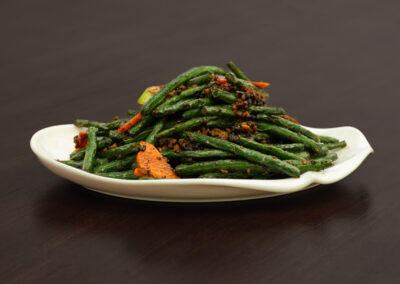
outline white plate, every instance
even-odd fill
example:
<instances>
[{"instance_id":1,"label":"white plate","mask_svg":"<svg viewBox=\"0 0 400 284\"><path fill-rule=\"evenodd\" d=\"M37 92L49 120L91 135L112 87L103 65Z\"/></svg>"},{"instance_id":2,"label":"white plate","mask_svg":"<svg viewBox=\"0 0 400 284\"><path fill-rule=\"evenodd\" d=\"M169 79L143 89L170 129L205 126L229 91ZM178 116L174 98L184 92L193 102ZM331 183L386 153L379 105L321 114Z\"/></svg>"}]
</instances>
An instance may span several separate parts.
<instances>
[{"instance_id":1,"label":"white plate","mask_svg":"<svg viewBox=\"0 0 400 284\"><path fill-rule=\"evenodd\" d=\"M71 124L48 127L36 132L31 139L30 144L33 151L44 166L56 174L71 181L93 190L107 194L127 198L160 201L193 202L230 201L270 197L294 192L306 189L319 184L328 184L336 182L344 178L356 169L373 150L363 134L357 129L353 127L342 127L326 129L307 128L319 135L328 135L346 141L348 146L338 152L339 157L334 166L320 172L308 172L297 178L291 178L275 180L206 179L194 179L142 180L124 180L102 177L59 163L56 159L65 160L69 159L69 155L74 149L73 137L78 134L80 129Z\"/></svg>"}]
</instances>

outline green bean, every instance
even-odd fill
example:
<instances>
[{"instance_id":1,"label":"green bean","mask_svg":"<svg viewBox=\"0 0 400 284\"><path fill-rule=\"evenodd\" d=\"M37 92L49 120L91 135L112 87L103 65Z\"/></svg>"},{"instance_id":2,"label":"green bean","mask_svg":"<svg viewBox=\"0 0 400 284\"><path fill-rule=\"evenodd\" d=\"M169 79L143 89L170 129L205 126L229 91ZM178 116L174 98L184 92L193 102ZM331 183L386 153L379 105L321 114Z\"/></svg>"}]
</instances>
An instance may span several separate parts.
<instances>
[{"instance_id":1,"label":"green bean","mask_svg":"<svg viewBox=\"0 0 400 284\"><path fill-rule=\"evenodd\" d=\"M230 152L238 156L255 163L260 164L280 172L282 172L290 176L299 176L300 172L297 168L285 162L273 157L269 155L264 154L257 151L245 148L234 143L216 138L203 135L191 132L184 132L184 137L190 138L203 145L208 146L222 150Z\"/></svg>"},{"instance_id":2,"label":"green bean","mask_svg":"<svg viewBox=\"0 0 400 284\"><path fill-rule=\"evenodd\" d=\"M132 166L136 161L136 155L132 155L126 157L122 159L118 159L108 163L97 166L94 168L94 172L97 174L99 173L112 172L125 170L132 167Z\"/></svg>"},{"instance_id":3,"label":"green bean","mask_svg":"<svg viewBox=\"0 0 400 284\"><path fill-rule=\"evenodd\" d=\"M247 174L238 172L230 173L224 173L226 174L219 172L210 172L202 174L197 178L213 178L232 179L248 179L252 178L252 175Z\"/></svg>"},{"instance_id":4,"label":"green bean","mask_svg":"<svg viewBox=\"0 0 400 284\"><path fill-rule=\"evenodd\" d=\"M202 114L202 109L200 108L195 108L197 109L193 109L185 111L182 115L183 118L185 119L189 119L197 117L200 117Z\"/></svg>"},{"instance_id":5,"label":"green bean","mask_svg":"<svg viewBox=\"0 0 400 284\"><path fill-rule=\"evenodd\" d=\"M152 120L153 119L151 115L145 115L140 121L129 130L129 134L132 136L134 136L136 135L144 129Z\"/></svg>"},{"instance_id":6,"label":"green bean","mask_svg":"<svg viewBox=\"0 0 400 284\"><path fill-rule=\"evenodd\" d=\"M76 119L74 124L79 127L95 127L99 129L108 130L106 123L105 123L94 121L85 120L81 119Z\"/></svg>"},{"instance_id":7,"label":"green bean","mask_svg":"<svg viewBox=\"0 0 400 284\"><path fill-rule=\"evenodd\" d=\"M151 144L154 144L155 142L155 136L160 132L163 127L165 122L165 118L159 120L155 125L152 131L147 137L145 141Z\"/></svg>"},{"instance_id":8,"label":"green bean","mask_svg":"<svg viewBox=\"0 0 400 284\"><path fill-rule=\"evenodd\" d=\"M181 153L184 151L176 152L172 150L166 150L161 152L162 155L169 160L179 160L183 158L185 156Z\"/></svg>"},{"instance_id":9,"label":"green bean","mask_svg":"<svg viewBox=\"0 0 400 284\"><path fill-rule=\"evenodd\" d=\"M167 150L169 151L163 151L162 154L165 157L169 159L180 159L187 158L202 159L206 159L227 158L231 158L235 156L231 153L225 151L217 150L202 150L188 151L184 151L176 152L172 150Z\"/></svg>"},{"instance_id":10,"label":"green bean","mask_svg":"<svg viewBox=\"0 0 400 284\"><path fill-rule=\"evenodd\" d=\"M70 159L73 160L79 161L83 160L83 159L85 155L86 149L84 148L82 148L77 151L70 154Z\"/></svg>"},{"instance_id":11,"label":"green bean","mask_svg":"<svg viewBox=\"0 0 400 284\"><path fill-rule=\"evenodd\" d=\"M225 75L228 81L233 84L241 87L245 87L254 89L257 92L263 94L265 98L269 98L269 94L262 89L259 88L255 86L250 82L249 81L237 78L234 73L228 72L230 73L226 73Z\"/></svg>"},{"instance_id":12,"label":"green bean","mask_svg":"<svg viewBox=\"0 0 400 284\"><path fill-rule=\"evenodd\" d=\"M199 162L191 164L180 164L175 167L175 171L178 175L183 177L194 176L201 174L212 172L225 171L233 171L237 172L240 171L247 172L255 171L260 172L264 172L267 170L263 166L257 165L244 160L217 160L213 161L209 161Z\"/></svg>"},{"instance_id":13,"label":"green bean","mask_svg":"<svg viewBox=\"0 0 400 284\"><path fill-rule=\"evenodd\" d=\"M179 101L176 103L171 105L167 105L162 108L161 107L156 110L154 114L157 116L164 116L174 114L183 110L187 110L197 108L208 105L211 105L213 101L209 98L202 98L198 99L190 99Z\"/></svg>"},{"instance_id":14,"label":"green bean","mask_svg":"<svg viewBox=\"0 0 400 284\"><path fill-rule=\"evenodd\" d=\"M196 178L208 178L215 179L213 178L230 179L250 179L254 176L244 173L237 172L231 173L224 173L226 174L219 172L208 172L210 173L206 173L202 174Z\"/></svg>"},{"instance_id":15,"label":"green bean","mask_svg":"<svg viewBox=\"0 0 400 284\"><path fill-rule=\"evenodd\" d=\"M189 119L202 116L203 115L202 110L202 108L196 108L198 109L194 109L186 111L182 114L182 117L185 119ZM232 110L232 106L230 105L214 105L213 107L223 108L225 109Z\"/></svg>"},{"instance_id":16,"label":"green bean","mask_svg":"<svg viewBox=\"0 0 400 284\"><path fill-rule=\"evenodd\" d=\"M231 158L235 156L231 153L225 151L217 150L198 150L196 151L181 151L185 157L187 157L197 159L201 159L220 158Z\"/></svg>"},{"instance_id":17,"label":"green bean","mask_svg":"<svg viewBox=\"0 0 400 284\"><path fill-rule=\"evenodd\" d=\"M81 169L82 167L83 161L69 160L58 160L58 162L59 162L72 167Z\"/></svg>"},{"instance_id":18,"label":"green bean","mask_svg":"<svg viewBox=\"0 0 400 284\"><path fill-rule=\"evenodd\" d=\"M302 173L309 171L319 171L333 165L333 161L324 157L323 158L319 158L314 160L310 160L304 163L296 160L287 160L287 162L297 167L301 172Z\"/></svg>"},{"instance_id":19,"label":"green bean","mask_svg":"<svg viewBox=\"0 0 400 284\"><path fill-rule=\"evenodd\" d=\"M108 123L106 123L106 126L108 130L115 129L119 128L120 124L124 122L122 119L118 119Z\"/></svg>"},{"instance_id":20,"label":"green bean","mask_svg":"<svg viewBox=\"0 0 400 284\"><path fill-rule=\"evenodd\" d=\"M310 157L310 153L306 151L302 151L300 152L296 152L296 155L302 157L304 159L309 159Z\"/></svg>"},{"instance_id":21,"label":"green bean","mask_svg":"<svg viewBox=\"0 0 400 284\"><path fill-rule=\"evenodd\" d=\"M248 77L235 65L233 61L229 61L227 64L227 66L236 76L238 78L249 81Z\"/></svg>"},{"instance_id":22,"label":"green bean","mask_svg":"<svg viewBox=\"0 0 400 284\"><path fill-rule=\"evenodd\" d=\"M172 105L178 102L179 101L191 98L203 90L211 86L211 84L207 85L206 85L190 88L188 89L183 91L178 95L176 95L170 98L163 103L155 109L155 111L156 113L159 108L161 108L161 109L168 105Z\"/></svg>"},{"instance_id":23,"label":"green bean","mask_svg":"<svg viewBox=\"0 0 400 284\"><path fill-rule=\"evenodd\" d=\"M334 161L338 159L338 155L334 152L330 152L324 157L313 159L316 161L320 161L329 160Z\"/></svg>"},{"instance_id":24,"label":"green bean","mask_svg":"<svg viewBox=\"0 0 400 284\"><path fill-rule=\"evenodd\" d=\"M217 117L198 117L200 118L196 118L192 119L180 124L178 124L168 129L166 129L158 133L155 138L158 139L164 137L172 136L173 135L181 132L185 130L188 130L193 129L202 125L203 124L208 124L208 122L213 120Z\"/></svg>"},{"instance_id":25,"label":"green bean","mask_svg":"<svg viewBox=\"0 0 400 284\"><path fill-rule=\"evenodd\" d=\"M220 172L209 172L211 173L206 173L199 176L197 177L200 178L212 178L233 179L270 179L274 178L278 176L276 173L257 173L249 172L251 173L235 172L222 173Z\"/></svg>"},{"instance_id":26,"label":"green bean","mask_svg":"<svg viewBox=\"0 0 400 284\"><path fill-rule=\"evenodd\" d=\"M329 150L337 149L339 148L343 148L347 146L346 142L345 141L342 141L334 143L329 143L325 144L326 148Z\"/></svg>"},{"instance_id":27,"label":"green bean","mask_svg":"<svg viewBox=\"0 0 400 284\"><path fill-rule=\"evenodd\" d=\"M120 141L128 137L125 133L118 134L118 130L110 130L108 134L110 138L114 141Z\"/></svg>"},{"instance_id":28,"label":"green bean","mask_svg":"<svg viewBox=\"0 0 400 284\"><path fill-rule=\"evenodd\" d=\"M230 121L225 119L217 119L217 118L213 120L207 122L207 127L211 129L212 128L221 128L219 129L230 128L234 123L234 121Z\"/></svg>"},{"instance_id":29,"label":"green bean","mask_svg":"<svg viewBox=\"0 0 400 284\"><path fill-rule=\"evenodd\" d=\"M159 89L141 108L142 118L136 124L123 134L118 134L118 129L122 123L126 123L130 118L117 118L109 122L101 122L77 119L74 124L79 127L87 127L88 139L86 147L70 154L70 161L59 161L73 167L82 169L105 177L123 179L154 179L135 176L132 169L137 168L136 155L139 151L139 141L144 141L158 146L159 139L170 144L176 142L164 138L171 138L190 140L189 148L198 149L200 144L202 150L187 151L182 149L178 152L171 150L161 151L162 155L171 160L176 172L183 177L250 179L270 179L295 177L307 171L317 171L332 165L337 158L336 150L346 146L346 142L329 136L317 135L306 128L284 118L285 110L279 107L272 107L265 105L269 94L251 82L248 78L231 60L227 65L231 72L226 73L223 69L212 66L194 67L179 75ZM244 134L244 129L237 127L243 122L254 123L257 127L255 133ZM224 75L232 88L219 87L217 77L213 75ZM138 111L128 110L128 117L136 116ZM259 98L255 101L250 99L254 94ZM246 102L240 108L238 100Z\"/></svg>"},{"instance_id":30,"label":"green bean","mask_svg":"<svg viewBox=\"0 0 400 284\"><path fill-rule=\"evenodd\" d=\"M223 117L235 117L236 115L234 111L225 107L213 106L204 106L202 109L202 115L214 116Z\"/></svg>"},{"instance_id":31,"label":"green bean","mask_svg":"<svg viewBox=\"0 0 400 284\"><path fill-rule=\"evenodd\" d=\"M60 161L60 160L58 161L69 166L71 166L77 168L82 168L83 162L81 159L80 161L74 160L68 160ZM110 162L106 159L102 158L96 158L95 163L96 167L97 165L101 165Z\"/></svg>"},{"instance_id":32,"label":"green bean","mask_svg":"<svg viewBox=\"0 0 400 284\"><path fill-rule=\"evenodd\" d=\"M322 160L316 161L314 160L302 165L297 165L297 168L301 171L299 172L304 173L308 171L319 171L329 167L333 165L333 162L330 160L325 159L327 160Z\"/></svg>"},{"instance_id":33,"label":"green bean","mask_svg":"<svg viewBox=\"0 0 400 284\"><path fill-rule=\"evenodd\" d=\"M97 149L96 133L98 129L95 127L90 126L88 129L87 133L88 137L86 148L85 155L82 166L82 169L89 172L93 172L93 168L95 163L95 157Z\"/></svg>"},{"instance_id":34,"label":"green bean","mask_svg":"<svg viewBox=\"0 0 400 284\"><path fill-rule=\"evenodd\" d=\"M186 121L186 119L178 118L177 119L167 120L164 125L163 130L173 127L174 125L182 123Z\"/></svg>"},{"instance_id":35,"label":"green bean","mask_svg":"<svg viewBox=\"0 0 400 284\"><path fill-rule=\"evenodd\" d=\"M97 175L110 178L122 179L135 180L139 179L139 177L135 175L134 176L133 170L125 170L127 171L113 172L97 173Z\"/></svg>"},{"instance_id":36,"label":"green bean","mask_svg":"<svg viewBox=\"0 0 400 284\"><path fill-rule=\"evenodd\" d=\"M222 100L223 101L229 104L232 104L236 102L236 95L232 93L218 89L213 89L211 92L212 96L216 99Z\"/></svg>"},{"instance_id":37,"label":"green bean","mask_svg":"<svg viewBox=\"0 0 400 284\"><path fill-rule=\"evenodd\" d=\"M273 146L280 148L286 151L293 152L299 152L304 151L305 147L304 148L304 144L300 143L292 143L288 144L273 144Z\"/></svg>"},{"instance_id":38,"label":"green bean","mask_svg":"<svg viewBox=\"0 0 400 284\"><path fill-rule=\"evenodd\" d=\"M107 163L110 161L106 158L99 158L97 157L95 162L95 166L100 165L102 165Z\"/></svg>"},{"instance_id":39,"label":"green bean","mask_svg":"<svg viewBox=\"0 0 400 284\"><path fill-rule=\"evenodd\" d=\"M112 141L109 137L97 137L97 151L101 150L110 145L111 145ZM83 160L85 155L86 149L86 147L70 154L70 159L73 160Z\"/></svg>"},{"instance_id":40,"label":"green bean","mask_svg":"<svg viewBox=\"0 0 400 284\"><path fill-rule=\"evenodd\" d=\"M135 142L144 141L151 132L152 131L154 127L153 128L152 126L147 128L138 134L132 137L127 137L123 139L123 141L126 145L127 144Z\"/></svg>"},{"instance_id":41,"label":"green bean","mask_svg":"<svg viewBox=\"0 0 400 284\"><path fill-rule=\"evenodd\" d=\"M311 139L299 133L296 133L286 128L274 125L264 122L256 122L259 131L265 131L271 135L290 141L297 143L301 143L305 145L305 147L313 152L319 156L322 156L326 154L327 149L323 147L318 143Z\"/></svg>"},{"instance_id":42,"label":"green bean","mask_svg":"<svg viewBox=\"0 0 400 284\"><path fill-rule=\"evenodd\" d=\"M319 138L320 142L325 144L330 143L338 143L339 141L338 139L328 136L319 135Z\"/></svg>"},{"instance_id":43,"label":"green bean","mask_svg":"<svg viewBox=\"0 0 400 284\"><path fill-rule=\"evenodd\" d=\"M256 140L264 140L264 139L268 140L270 138L268 134L259 132L250 136L252 137L252 138ZM284 150L286 150L285 148Z\"/></svg>"},{"instance_id":44,"label":"green bean","mask_svg":"<svg viewBox=\"0 0 400 284\"><path fill-rule=\"evenodd\" d=\"M263 114L257 114L257 119L271 123L279 126L284 127L298 133L300 133L308 137L317 142L319 142L319 138L318 135L317 135L305 128L300 125L283 118L276 116L271 116Z\"/></svg>"},{"instance_id":45,"label":"green bean","mask_svg":"<svg viewBox=\"0 0 400 284\"><path fill-rule=\"evenodd\" d=\"M260 113L268 115L282 115L286 114L285 110L283 108L277 107L258 106L257 106L252 105L248 106L247 110L252 113Z\"/></svg>"},{"instance_id":46,"label":"green bean","mask_svg":"<svg viewBox=\"0 0 400 284\"><path fill-rule=\"evenodd\" d=\"M259 143L250 139L243 137L236 137L238 138L233 141L245 147L252 149L259 151L259 152L274 156L284 160L304 160L303 158L297 155L279 148L272 145L264 144Z\"/></svg>"},{"instance_id":47,"label":"green bean","mask_svg":"<svg viewBox=\"0 0 400 284\"><path fill-rule=\"evenodd\" d=\"M179 86L186 83L190 79L203 74L208 73L224 74L225 72L224 70L218 67L210 66L202 66L200 67L195 67L181 74L174 79L168 83L148 100L142 108L141 112L145 115L151 114L151 113L166 97L169 93Z\"/></svg>"},{"instance_id":48,"label":"green bean","mask_svg":"<svg viewBox=\"0 0 400 284\"><path fill-rule=\"evenodd\" d=\"M139 150L139 143L135 142L137 143L132 143L123 145L112 149L108 149L104 154L108 159L122 158L123 157L129 155L133 153L137 153Z\"/></svg>"},{"instance_id":49,"label":"green bean","mask_svg":"<svg viewBox=\"0 0 400 284\"><path fill-rule=\"evenodd\" d=\"M187 81L187 85L189 86L196 85L201 85L210 82L212 78L212 75L210 74L205 74L198 76L191 79Z\"/></svg>"},{"instance_id":50,"label":"green bean","mask_svg":"<svg viewBox=\"0 0 400 284\"><path fill-rule=\"evenodd\" d=\"M97 128L99 129L98 133L100 133L100 131L104 131L113 129L117 129L121 123L125 121L127 119L119 119L106 123L94 121L84 120L78 119L75 121L75 125L79 127L88 127L92 126Z\"/></svg>"}]
</instances>

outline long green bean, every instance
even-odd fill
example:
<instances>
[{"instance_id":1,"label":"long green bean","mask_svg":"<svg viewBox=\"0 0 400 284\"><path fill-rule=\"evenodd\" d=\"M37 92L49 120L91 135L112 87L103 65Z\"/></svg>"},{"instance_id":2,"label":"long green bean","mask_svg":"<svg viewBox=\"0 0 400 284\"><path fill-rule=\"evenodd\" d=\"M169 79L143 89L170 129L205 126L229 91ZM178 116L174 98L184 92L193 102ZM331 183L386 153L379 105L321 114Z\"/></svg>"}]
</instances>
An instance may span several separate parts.
<instances>
[{"instance_id":1,"label":"long green bean","mask_svg":"<svg viewBox=\"0 0 400 284\"><path fill-rule=\"evenodd\" d=\"M286 128L274 125L264 122L257 122L256 124L259 130L264 131L279 138L281 138L291 142L300 143L304 144L306 148L310 150L319 156L324 156L328 150L318 143L311 139L299 133L294 132Z\"/></svg>"},{"instance_id":2,"label":"long green bean","mask_svg":"<svg viewBox=\"0 0 400 284\"><path fill-rule=\"evenodd\" d=\"M235 65L233 61L229 61L227 64L227 66L238 78L249 81L248 77Z\"/></svg>"},{"instance_id":3,"label":"long green bean","mask_svg":"<svg viewBox=\"0 0 400 284\"><path fill-rule=\"evenodd\" d=\"M89 127L87 132L88 138L85 154L84 161L83 159L82 169L89 172L93 172L93 168L95 163L95 157L97 149L96 133L98 129L95 127L90 126L92 127Z\"/></svg>"},{"instance_id":4,"label":"long green bean","mask_svg":"<svg viewBox=\"0 0 400 284\"><path fill-rule=\"evenodd\" d=\"M173 80L168 83L148 100L142 108L141 112L145 115L150 114L153 110L155 108L164 100L169 93L179 86L186 82L190 79L203 74L207 73L224 74L225 72L224 70L218 67L210 66L202 66L200 67L195 67L183 73L178 76Z\"/></svg>"},{"instance_id":5,"label":"long green bean","mask_svg":"<svg viewBox=\"0 0 400 284\"><path fill-rule=\"evenodd\" d=\"M300 172L297 168L287 163L272 156L264 154L260 152L243 147L231 142L212 137L209 137L204 135L191 132L184 132L183 136L185 137L194 139L198 143L215 148L233 153L238 156L250 161L269 167L277 171L282 172L290 176L299 176Z\"/></svg>"},{"instance_id":6,"label":"long green bean","mask_svg":"<svg viewBox=\"0 0 400 284\"><path fill-rule=\"evenodd\" d=\"M312 139L317 142L319 142L319 136L315 134L309 130L305 128L300 125L283 118L276 116L261 114L257 114L257 119L264 121L266 121L279 126L287 128L295 132L300 133L311 139Z\"/></svg>"}]
</instances>

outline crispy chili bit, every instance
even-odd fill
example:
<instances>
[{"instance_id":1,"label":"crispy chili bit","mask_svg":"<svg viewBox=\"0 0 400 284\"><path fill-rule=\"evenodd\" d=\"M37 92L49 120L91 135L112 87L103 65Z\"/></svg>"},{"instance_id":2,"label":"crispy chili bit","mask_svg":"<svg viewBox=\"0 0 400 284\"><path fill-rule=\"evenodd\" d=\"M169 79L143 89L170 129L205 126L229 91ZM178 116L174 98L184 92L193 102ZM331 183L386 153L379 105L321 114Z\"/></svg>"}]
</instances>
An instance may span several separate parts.
<instances>
[{"instance_id":1,"label":"crispy chili bit","mask_svg":"<svg viewBox=\"0 0 400 284\"><path fill-rule=\"evenodd\" d=\"M262 81L257 82L249 81L256 87L261 88L261 89L266 87L271 85L269 84L271 83L267 83Z\"/></svg>"},{"instance_id":2,"label":"crispy chili bit","mask_svg":"<svg viewBox=\"0 0 400 284\"><path fill-rule=\"evenodd\" d=\"M219 84L226 84L227 82L227 80L225 76L219 75L215 77L217 78L216 79Z\"/></svg>"},{"instance_id":3,"label":"crispy chili bit","mask_svg":"<svg viewBox=\"0 0 400 284\"><path fill-rule=\"evenodd\" d=\"M74 152L78 151L78 150L83 148L86 147L88 136L86 132L79 132L79 135L75 136L74 138L75 148Z\"/></svg>"},{"instance_id":4,"label":"crispy chili bit","mask_svg":"<svg viewBox=\"0 0 400 284\"><path fill-rule=\"evenodd\" d=\"M288 115L278 115L278 116L294 123L299 124L299 122L294 118Z\"/></svg>"}]
</instances>

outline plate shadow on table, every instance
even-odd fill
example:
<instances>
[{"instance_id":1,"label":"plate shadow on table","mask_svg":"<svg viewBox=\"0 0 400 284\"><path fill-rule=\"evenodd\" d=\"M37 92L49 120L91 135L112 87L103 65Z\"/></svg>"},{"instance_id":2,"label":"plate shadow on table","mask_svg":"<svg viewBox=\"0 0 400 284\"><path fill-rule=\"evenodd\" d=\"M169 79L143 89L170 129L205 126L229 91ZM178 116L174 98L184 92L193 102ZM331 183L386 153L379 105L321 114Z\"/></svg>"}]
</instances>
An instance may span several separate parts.
<instances>
[{"instance_id":1,"label":"plate shadow on table","mask_svg":"<svg viewBox=\"0 0 400 284\"><path fill-rule=\"evenodd\" d=\"M270 239L278 239L299 230L310 230L316 232L326 230L333 222L337 223L352 222L367 216L370 203L368 189L362 185L349 187L345 182L316 187L312 189L292 194L270 198L246 201L221 203L166 203L139 201L108 196L86 190L80 186L66 181L60 181L57 185L49 189L39 201L36 214L38 221L47 227L69 234L79 233L102 235L112 235L116 238L125 239L129 247L134 250L138 249L162 236L165 242L172 239L185 243L196 240L197 246L210 245L210 239L214 239L216 248L220 250L224 245L228 246L232 242L242 242L248 238L258 237Z\"/></svg>"}]
</instances>

